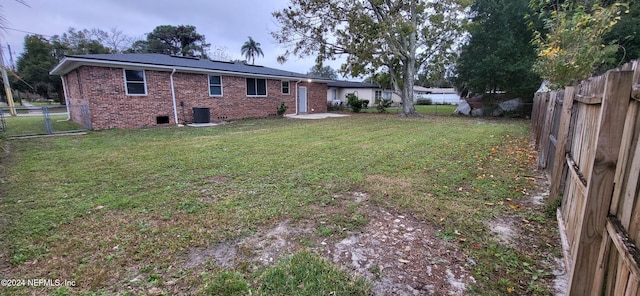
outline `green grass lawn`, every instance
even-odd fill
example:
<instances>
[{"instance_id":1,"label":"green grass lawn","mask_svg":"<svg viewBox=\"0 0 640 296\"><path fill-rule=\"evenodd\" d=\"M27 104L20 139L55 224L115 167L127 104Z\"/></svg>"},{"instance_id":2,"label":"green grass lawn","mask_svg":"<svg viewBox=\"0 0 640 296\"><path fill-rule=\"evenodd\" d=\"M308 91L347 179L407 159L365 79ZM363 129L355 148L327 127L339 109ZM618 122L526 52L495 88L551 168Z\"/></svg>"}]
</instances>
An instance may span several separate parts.
<instances>
[{"instance_id":1,"label":"green grass lawn","mask_svg":"<svg viewBox=\"0 0 640 296\"><path fill-rule=\"evenodd\" d=\"M29 110L25 107L18 104L14 106L17 114L28 114L29 112ZM0 112L2 112L8 114L10 113L10 109L5 103L4 106L1 106L0 104Z\"/></svg>"},{"instance_id":2,"label":"green grass lawn","mask_svg":"<svg viewBox=\"0 0 640 296\"><path fill-rule=\"evenodd\" d=\"M8 136L6 137L24 135L41 135L46 134L46 130L44 118L41 114L38 116L18 116L14 117L10 116L5 116L6 131L4 134L0 133L0 136ZM51 125L53 132L62 132L79 130L83 130L83 126L71 121L67 121L67 115L50 115Z\"/></svg>"},{"instance_id":3,"label":"green grass lawn","mask_svg":"<svg viewBox=\"0 0 640 296\"><path fill-rule=\"evenodd\" d=\"M38 107L58 107L63 106L58 101L52 102L33 101L27 101L32 105Z\"/></svg>"},{"instance_id":4,"label":"green grass lawn","mask_svg":"<svg viewBox=\"0 0 640 296\"><path fill-rule=\"evenodd\" d=\"M0 268L3 278L48 278L72 280L78 285L73 288L40 288L42 293L53 292L59 295L88 293L109 294L142 291L169 283L188 289L189 293L243 295L249 293L270 295L326 295L335 290L335 285L345 288L336 295L367 295L370 285L361 278L353 278L323 258L302 252L271 267L219 268L208 264L192 269L182 268L186 256L193 250L245 237L286 219L299 224L312 223L321 217L329 222L315 235L342 236L345 230L358 230L367 221L356 213L361 204L354 204L341 213L322 212L336 203L335 196L354 192L367 192L371 205L406 213L435 227L440 238L448 240L462 230L466 239L458 242L465 253L478 263L471 269L479 284L470 289L479 294L547 294L537 274L526 271L548 268L538 257L499 244L490 236L485 221L513 210L506 201L519 200L532 185L528 121L510 120L491 121L452 117L401 118L394 115L361 114L349 117L310 121L283 119L245 120L211 128L165 128L92 132L83 136L6 140L0 173ZM552 220L540 213L530 213L529 220L549 228ZM39 289L23 288L0 289L0 294L31 294ZM309 272L318 274L302 288L295 279Z\"/></svg>"}]
</instances>

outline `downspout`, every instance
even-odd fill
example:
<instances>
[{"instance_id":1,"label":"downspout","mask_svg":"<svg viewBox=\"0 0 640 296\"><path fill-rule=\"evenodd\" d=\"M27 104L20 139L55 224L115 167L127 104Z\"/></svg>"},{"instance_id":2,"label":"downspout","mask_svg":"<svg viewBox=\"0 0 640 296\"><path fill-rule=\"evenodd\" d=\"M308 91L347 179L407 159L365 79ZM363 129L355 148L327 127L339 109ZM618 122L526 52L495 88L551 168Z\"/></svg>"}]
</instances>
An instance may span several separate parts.
<instances>
[{"instance_id":1,"label":"downspout","mask_svg":"<svg viewBox=\"0 0 640 296\"><path fill-rule=\"evenodd\" d=\"M66 110L68 116L66 120L58 120L58 122L65 121L69 121L71 118L69 104L70 104L66 88L66 82L64 76L65 75L60 75L61 79L63 91L63 94L65 98L65 102Z\"/></svg>"},{"instance_id":2,"label":"downspout","mask_svg":"<svg viewBox=\"0 0 640 296\"><path fill-rule=\"evenodd\" d=\"M170 76L171 92L172 97L172 101L174 117L175 122L177 126L180 126L177 115L177 110L175 92L173 76L176 71L176 68L173 68Z\"/></svg>"},{"instance_id":3,"label":"downspout","mask_svg":"<svg viewBox=\"0 0 640 296\"><path fill-rule=\"evenodd\" d=\"M298 95L298 85L302 80L303 79L299 79L296 83L295 92L295 103L296 111L295 115L299 115L298 100L299 100Z\"/></svg>"}]
</instances>

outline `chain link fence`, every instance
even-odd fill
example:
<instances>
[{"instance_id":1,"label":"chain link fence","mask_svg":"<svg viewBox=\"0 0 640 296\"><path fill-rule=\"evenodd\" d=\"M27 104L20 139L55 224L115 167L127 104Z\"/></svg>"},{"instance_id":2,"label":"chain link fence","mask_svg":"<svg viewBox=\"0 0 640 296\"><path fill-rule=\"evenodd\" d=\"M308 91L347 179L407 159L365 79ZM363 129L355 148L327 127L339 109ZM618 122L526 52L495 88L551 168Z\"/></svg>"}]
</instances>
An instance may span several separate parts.
<instances>
[{"instance_id":1,"label":"chain link fence","mask_svg":"<svg viewBox=\"0 0 640 296\"><path fill-rule=\"evenodd\" d=\"M91 129L91 123L88 109L86 105L52 105L50 106L46 105L43 106L14 107L16 115L12 117L10 107L0 107L0 135L7 137L17 137L58 134L65 133L82 132Z\"/></svg>"}]
</instances>

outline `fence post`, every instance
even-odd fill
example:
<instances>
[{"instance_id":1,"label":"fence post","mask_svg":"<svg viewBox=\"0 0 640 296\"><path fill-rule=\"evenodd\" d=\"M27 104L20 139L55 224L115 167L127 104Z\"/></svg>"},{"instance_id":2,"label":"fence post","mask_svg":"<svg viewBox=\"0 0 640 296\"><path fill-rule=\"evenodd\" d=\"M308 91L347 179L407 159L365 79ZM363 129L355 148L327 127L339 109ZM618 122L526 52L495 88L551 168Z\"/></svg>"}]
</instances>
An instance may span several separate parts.
<instances>
[{"instance_id":1,"label":"fence post","mask_svg":"<svg viewBox=\"0 0 640 296\"><path fill-rule=\"evenodd\" d=\"M551 130L555 105L556 95L557 97L557 91L551 91L547 97L546 104L547 109L545 115L545 119L542 127L542 131L540 143L540 153L538 161L538 169L545 169L547 166L547 162L548 158L547 153L549 153L549 146Z\"/></svg>"},{"instance_id":2,"label":"fence post","mask_svg":"<svg viewBox=\"0 0 640 296\"><path fill-rule=\"evenodd\" d=\"M87 105L79 105L81 109L81 114L83 121L83 122L85 129L89 130L92 129L91 119L89 110ZM69 111L70 115L71 117L71 111Z\"/></svg>"},{"instance_id":3,"label":"fence post","mask_svg":"<svg viewBox=\"0 0 640 296\"><path fill-rule=\"evenodd\" d=\"M42 111L44 119L45 128L46 134L53 134L53 130L49 113L48 107L44 106L46 107L42 107Z\"/></svg>"},{"instance_id":4,"label":"fence post","mask_svg":"<svg viewBox=\"0 0 640 296\"><path fill-rule=\"evenodd\" d=\"M535 145L535 151L539 151L540 140L541 128L540 118L543 114L541 107L542 102L541 102L544 98L543 92L535 92L532 110L532 130L534 131Z\"/></svg>"},{"instance_id":5,"label":"fence post","mask_svg":"<svg viewBox=\"0 0 640 296\"><path fill-rule=\"evenodd\" d=\"M602 237L613 193L615 172L625 119L631 95L633 71L610 71L605 74L605 84L595 141L595 157L590 159L593 163L587 184L584 209L578 216L583 218L577 222L575 240L572 246L573 263L570 269L569 290L569 295L591 295L593 291L593 284L598 281L596 277Z\"/></svg>"},{"instance_id":6,"label":"fence post","mask_svg":"<svg viewBox=\"0 0 640 296\"><path fill-rule=\"evenodd\" d=\"M565 88L559 127L557 137L557 144L554 159L554 164L552 164L551 185L547 204L554 204L559 197L561 184L563 183L563 172L566 165L566 161L565 157L566 153L566 147L570 123L571 123L572 110L575 93L575 87L571 86Z\"/></svg>"}]
</instances>

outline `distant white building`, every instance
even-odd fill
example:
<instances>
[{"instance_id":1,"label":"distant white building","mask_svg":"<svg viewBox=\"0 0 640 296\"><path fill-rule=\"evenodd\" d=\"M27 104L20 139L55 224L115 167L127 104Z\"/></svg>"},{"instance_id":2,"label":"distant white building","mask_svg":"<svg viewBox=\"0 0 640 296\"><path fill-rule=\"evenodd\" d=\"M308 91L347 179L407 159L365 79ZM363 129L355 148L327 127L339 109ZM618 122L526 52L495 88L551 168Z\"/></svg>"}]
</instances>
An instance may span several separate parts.
<instances>
[{"instance_id":1,"label":"distant white building","mask_svg":"<svg viewBox=\"0 0 640 296\"><path fill-rule=\"evenodd\" d=\"M392 99L395 106L399 105L402 97L391 90L382 88L376 84L363 82L345 81L335 81L328 83L327 101L336 104L340 102L346 105L347 100L346 95L352 93L362 100L368 100L370 107L375 105L376 100L381 99ZM461 99L457 92L454 88L427 88L420 86L414 86L414 104L419 99L431 99L434 104L451 104L458 105Z\"/></svg>"},{"instance_id":2,"label":"distant white building","mask_svg":"<svg viewBox=\"0 0 640 296\"><path fill-rule=\"evenodd\" d=\"M414 102L417 102L418 99L430 99L435 104L451 104L458 105L461 99L460 95L457 92L454 88L428 88L420 86L414 86Z\"/></svg>"},{"instance_id":3,"label":"distant white building","mask_svg":"<svg viewBox=\"0 0 640 296\"><path fill-rule=\"evenodd\" d=\"M376 84L363 82L345 81L336 81L328 83L327 100L333 104L340 102L345 106L347 102L346 96L351 93L355 94L360 99L369 101L369 107L374 106L377 99L392 99L396 103L400 103L400 97L396 95L395 96L391 90L385 90Z\"/></svg>"}]
</instances>

